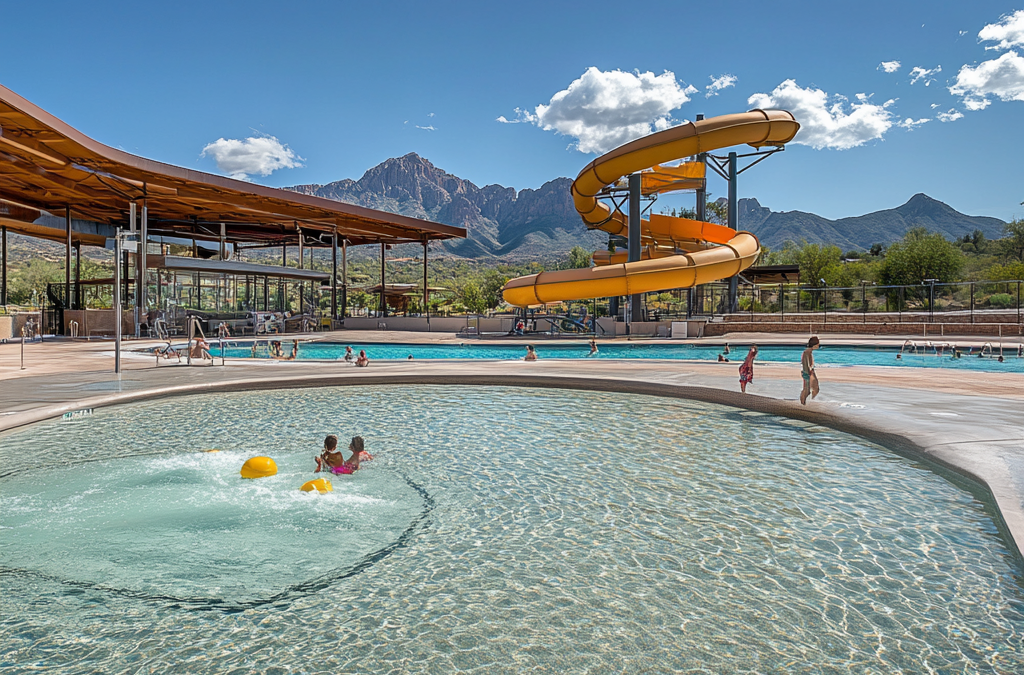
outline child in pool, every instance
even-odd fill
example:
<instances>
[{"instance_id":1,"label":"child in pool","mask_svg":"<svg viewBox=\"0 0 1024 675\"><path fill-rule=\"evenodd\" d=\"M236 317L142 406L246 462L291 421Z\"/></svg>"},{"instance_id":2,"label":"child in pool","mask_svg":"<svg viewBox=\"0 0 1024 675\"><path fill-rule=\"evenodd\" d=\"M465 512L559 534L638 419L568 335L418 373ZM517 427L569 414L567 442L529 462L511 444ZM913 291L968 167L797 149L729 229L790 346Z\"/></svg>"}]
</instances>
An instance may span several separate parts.
<instances>
[{"instance_id":1,"label":"child in pool","mask_svg":"<svg viewBox=\"0 0 1024 675\"><path fill-rule=\"evenodd\" d=\"M361 461L368 461L373 459L372 455L364 450L364 442L361 436L353 437L349 447L352 454L346 461L341 451L337 448L338 442L337 435L328 435L324 442L324 452L316 459L317 467L315 472L326 471L331 473L344 475L353 473L359 469Z\"/></svg>"}]
</instances>

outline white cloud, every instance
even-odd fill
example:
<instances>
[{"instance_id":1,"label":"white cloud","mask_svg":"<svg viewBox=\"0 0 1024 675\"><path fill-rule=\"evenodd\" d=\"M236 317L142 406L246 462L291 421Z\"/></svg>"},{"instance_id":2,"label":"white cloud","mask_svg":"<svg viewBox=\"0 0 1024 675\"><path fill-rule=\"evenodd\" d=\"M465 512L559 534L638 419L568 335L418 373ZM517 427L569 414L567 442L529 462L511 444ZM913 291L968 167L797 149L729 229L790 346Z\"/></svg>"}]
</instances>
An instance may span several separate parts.
<instances>
[{"instance_id":1,"label":"white cloud","mask_svg":"<svg viewBox=\"0 0 1024 675\"><path fill-rule=\"evenodd\" d=\"M278 169L303 167L302 158L275 137L271 136L258 136L241 140L220 138L204 147L200 156L213 158L219 170L236 179L247 180L253 175L266 176Z\"/></svg>"},{"instance_id":2,"label":"white cloud","mask_svg":"<svg viewBox=\"0 0 1024 675\"><path fill-rule=\"evenodd\" d=\"M1024 46L1024 10L1019 10L1010 15L1003 16L998 23L985 25L978 34L979 39L983 41L998 41L997 45L985 47L989 49L1004 50L1016 46Z\"/></svg>"},{"instance_id":3,"label":"white cloud","mask_svg":"<svg viewBox=\"0 0 1024 675\"><path fill-rule=\"evenodd\" d=\"M882 70L887 73L891 73L895 72L899 69L901 65L900 61L893 60L895 61L889 61L881 62L875 70Z\"/></svg>"},{"instance_id":4,"label":"white cloud","mask_svg":"<svg viewBox=\"0 0 1024 675\"><path fill-rule=\"evenodd\" d=\"M425 126L416 125L414 126L418 129L430 131L436 131L436 128L431 125Z\"/></svg>"},{"instance_id":5,"label":"white cloud","mask_svg":"<svg viewBox=\"0 0 1024 675\"><path fill-rule=\"evenodd\" d=\"M706 87L706 97L710 97L718 94L719 91L734 86L737 81L737 77L729 74L725 74L717 78L713 77L711 84Z\"/></svg>"},{"instance_id":6,"label":"white cloud","mask_svg":"<svg viewBox=\"0 0 1024 675\"><path fill-rule=\"evenodd\" d=\"M426 116L431 118L435 116L435 113L433 112L431 112Z\"/></svg>"},{"instance_id":7,"label":"white cloud","mask_svg":"<svg viewBox=\"0 0 1024 675\"><path fill-rule=\"evenodd\" d=\"M920 67L914 67L909 74L911 78L910 84L912 85L925 78L925 86L929 86L931 82L935 81L934 78L928 78L933 74L941 72L941 66L937 66L933 69L927 69Z\"/></svg>"},{"instance_id":8,"label":"white cloud","mask_svg":"<svg viewBox=\"0 0 1024 675\"><path fill-rule=\"evenodd\" d=\"M576 139L575 148L584 153L601 153L640 137L673 126L671 112L686 103L697 90L691 85L682 87L672 72L667 71L659 75L649 72L602 71L593 66L564 90L557 92L547 104L538 105L533 112L516 109L519 120L531 123L545 130L553 131Z\"/></svg>"},{"instance_id":9,"label":"white cloud","mask_svg":"<svg viewBox=\"0 0 1024 675\"><path fill-rule=\"evenodd\" d=\"M918 120L914 120L908 117L901 122L897 123L897 126L910 130L911 130L928 122L931 121L929 118L923 118Z\"/></svg>"},{"instance_id":10,"label":"white cloud","mask_svg":"<svg viewBox=\"0 0 1024 675\"><path fill-rule=\"evenodd\" d=\"M1004 101L1024 101L1024 59L1014 51L1008 51L996 59L983 62L974 67L964 65L959 71L955 85L948 87L951 94L963 96L963 106L970 111L985 109L990 103L988 96L995 96Z\"/></svg>"},{"instance_id":11,"label":"white cloud","mask_svg":"<svg viewBox=\"0 0 1024 675\"><path fill-rule=\"evenodd\" d=\"M938 108L940 104L936 104L934 103L930 105L931 109L933 109Z\"/></svg>"},{"instance_id":12,"label":"white cloud","mask_svg":"<svg viewBox=\"0 0 1024 675\"><path fill-rule=\"evenodd\" d=\"M847 100L842 97L835 97L830 105L828 95L820 89L803 89L792 80L785 80L771 94L757 93L748 98L748 104L761 108L781 108L791 111L802 128L793 142L819 149L827 148L843 150L855 147L874 139L881 138L893 125L892 114L887 108L895 101L891 99L882 105L872 104L863 99L849 107L851 112L846 112Z\"/></svg>"},{"instance_id":13,"label":"white cloud","mask_svg":"<svg viewBox=\"0 0 1024 675\"><path fill-rule=\"evenodd\" d=\"M941 112L936 115L937 119L942 122L952 122L964 117L964 114L960 112L954 108L952 108L946 112Z\"/></svg>"}]
</instances>

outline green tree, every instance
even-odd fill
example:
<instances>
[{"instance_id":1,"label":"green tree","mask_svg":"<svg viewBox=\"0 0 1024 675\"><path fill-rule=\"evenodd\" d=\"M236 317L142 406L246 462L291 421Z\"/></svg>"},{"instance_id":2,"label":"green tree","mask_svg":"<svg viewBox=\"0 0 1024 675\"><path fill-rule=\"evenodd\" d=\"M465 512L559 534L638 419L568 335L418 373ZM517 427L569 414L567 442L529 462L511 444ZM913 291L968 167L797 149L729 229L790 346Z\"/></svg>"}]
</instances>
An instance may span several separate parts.
<instances>
[{"instance_id":1,"label":"green tree","mask_svg":"<svg viewBox=\"0 0 1024 675\"><path fill-rule=\"evenodd\" d=\"M831 286L840 285L839 275L841 271L841 250L836 246L832 245L824 246L817 244L809 244L805 242L795 253L795 262L800 266L800 280L802 285L821 288L824 284Z\"/></svg>"},{"instance_id":2,"label":"green tree","mask_svg":"<svg viewBox=\"0 0 1024 675\"><path fill-rule=\"evenodd\" d=\"M1004 224L1003 231L1005 236L995 242L999 254L1007 260L1013 260L1024 261L1024 220L1016 219Z\"/></svg>"},{"instance_id":3,"label":"green tree","mask_svg":"<svg viewBox=\"0 0 1024 675\"><path fill-rule=\"evenodd\" d=\"M469 311L475 313L484 313L488 308L488 303L482 291L475 281L470 280L459 289L458 298L462 305Z\"/></svg>"},{"instance_id":4,"label":"green tree","mask_svg":"<svg viewBox=\"0 0 1024 675\"><path fill-rule=\"evenodd\" d=\"M587 268L591 266L591 255L587 250L582 247L577 245L572 248L569 253L569 268L575 269L582 268Z\"/></svg>"},{"instance_id":5,"label":"green tree","mask_svg":"<svg viewBox=\"0 0 1024 675\"><path fill-rule=\"evenodd\" d=\"M880 243L873 243L869 250L869 254L873 257L879 257L883 255L885 250L885 246Z\"/></svg>"},{"instance_id":6,"label":"green tree","mask_svg":"<svg viewBox=\"0 0 1024 675\"><path fill-rule=\"evenodd\" d=\"M925 228L914 228L906 233L902 240L891 245L888 250L880 271L880 281L886 285L910 285L921 284L924 279L935 279L941 282L949 282L958 281L965 264L965 259L962 251L940 234L936 233L929 234Z\"/></svg>"}]
</instances>

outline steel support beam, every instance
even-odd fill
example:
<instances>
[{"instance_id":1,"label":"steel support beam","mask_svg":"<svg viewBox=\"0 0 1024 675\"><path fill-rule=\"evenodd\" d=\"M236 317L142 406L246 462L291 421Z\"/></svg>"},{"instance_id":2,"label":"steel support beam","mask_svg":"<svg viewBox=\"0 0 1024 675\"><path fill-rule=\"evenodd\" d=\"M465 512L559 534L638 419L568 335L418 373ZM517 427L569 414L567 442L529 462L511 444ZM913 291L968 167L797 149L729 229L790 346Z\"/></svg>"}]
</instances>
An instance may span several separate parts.
<instances>
[{"instance_id":1,"label":"steel support beam","mask_svg":"<svg viewBox=\"0 0 1024 675\"><path fill-rule=\"evenodd\" d=\"M429 331L429 305L428 276L428 241L424 239L423 244L423 306L424 314L427 319L428 329Z\"/></svg>"},{"instance_id":2,"label":"steel support beam","mask_svg":"<svg viewBox=\"0 0 1024 675\"><path fill-rule=\"evenodd\" d=\"M641 174L637 172L630 175L628 179L629 193L628 236L628 262L638 262L641 258L641 191L642 179ZM642 320L642 295L638 294L629 295L629 322Z\"/></svg>"},{"instance_id":3,"label":"steel support beam","mask_svg":"<svg viewBox=\"0 0 1024 675\"><path fill-rule=\"evenodd\" d=\"M380 316L386 318L387 314L386 296L385 289L385 279L386 245L381 241L380 246L381 286L380 293Z\"/></svg>"},{"instance_id":4,"label":"steel support beam","mask_svg":"<svg viewBox=\"0 0 1024 675\"><path fill-rule=\"evenodd\" d=\"M332 273L331 296L331 315L333 320L338 320L337 286L338 266L338 260L337 256L338 250L338 237L336 228L332 236Z\"/></svg>"},{"instance_id":5,"label":"steel support beam","mask_svg":"<svg viewBox=\"0 0 1024 675\"><path fill-rule=\"evenodd\" d=\"M738 230L737 169L737 153L731 151L728 156L728 226L734 230ZM735 313L738 309L738 278L734 275L729 280L728 312Z\"/></svg>"},{"instance_id":6,"label":"steel support beam","mask_svg":"<svg viewBox=\"0 0 1024 675\"><path fill-rule=\"evenodd\" d=\"M342 240L342 293L341 320L343 321L347 314L347 247L348 241L344 237Z\"/></svg>"},{"instance_id":7,"label":"steel support beam","mask_svg":"<svg viewBox=\"0 0 1024 675\"><path fill-rule=\"evenodd\" d=\"M147 312L146 322L152 332L152 328L148 316L148 285L147 281L148 269L147 261L148 229L148 204L144 198L141 214L140 235L138 263L139 267L139 285L136 291L136 297L142 312Z\"/></svg>"}]
</instances>

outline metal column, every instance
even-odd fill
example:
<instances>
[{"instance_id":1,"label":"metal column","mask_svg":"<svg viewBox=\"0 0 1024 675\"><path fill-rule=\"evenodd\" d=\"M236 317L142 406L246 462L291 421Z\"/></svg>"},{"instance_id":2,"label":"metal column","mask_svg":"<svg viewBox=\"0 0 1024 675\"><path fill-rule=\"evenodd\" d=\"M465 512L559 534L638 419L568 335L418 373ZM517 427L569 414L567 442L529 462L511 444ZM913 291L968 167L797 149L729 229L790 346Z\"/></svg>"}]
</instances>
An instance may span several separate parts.
<instances>
[{"instance_id":1,"label":"metal column","mask_svg":"<svg viewBox=\"0 0 1024 675\"><path fill-rule=\"evenodd\" d=\"M74 309L85 309L81 306L84 304L81 299L81 243L80 241L75 244L75 252L74 297Z\"/></svg>"},{"instance_id":2,"label":"metal column","mask_svg":"<svg viewBox=\"0 0 1024 675\"><path fill-rule=\"evenodd\" d=\"M0 251L0 306L6 306L8 303L8 287L7 264L8 240L6 226L0 226L0 247L3 247Z\"/></svg>"},{"instance_id":3,"label":"metal column","mask_svg":"<svg viewBox=\"0 0 1024 675\"><path fill-rule=\"evenodd\" d=\"M728 226L734 230L738 230L737 174L737 153L731 151L728 156ZM738 289L738 278L734 275L729 280L729 312L734 314L738 309L737 293Z\"/></svg>"},{"instance_id":4,"label":"metal column","mask_svg":"<svg viewBox=\"0 0 1024 675\"><path fill-rule=\"evenodd\" d=\"M115 234L115 260L114 271L115 275L113 287L113 299L115 339L115 373L120 374L121 370L120 353L120 346L122 335L121 322L122 316L121 303L122 305L121 292L121 265L120 263L122 251L121 246L121 237L122 231L118 230Z\"/></svg>"},{"instance_id":5,"label":"metal column","mask_svg":"<svg viewBox=\"0 0 1024 675\"><path fill-rule=\"evenodd\" d=\"M641 258L641 174L637 172L630 175L628 180L629 190L628 245L628 262L638 262ZM642 308L642 294L631 294L629 298L629 322L641 320Z\"/></svg>"},{"instance_id":6,"label":"metal column","mask_svg":"<svg viewBox=\"0 0 1024 675\"><path fill-rule=\"evenodd\" d=\"M385 244L381 241L380 246L381 283L380 296L380 316L386 318L387 314L387 310L385 290L385 269L386 251Z\"/></svg>"},{"instance_id":7,"label":"metal column","mask_svg":"<svg viewBox=\"0 0 1024 675\"><path fill-rule=\"evenodd\" d=\"M301 229L297 226L296 228L298 236L298 269L304 269L304 238ZM305 304L304 299L305 283L300 281L298 285L299 290L298 294L299 300L299 306L298 310L299 314L305 314L304 308Z\"/></svg>"},{"instance_id":8,"label":"metal column","mask_svg":"<svg viewBox=\"0 0 1024 675\"><path fill-rule=\"evenodd\" d=\"M146 321L150 331L153 331L148 316L148 288L147 277L148 273L147 256L148 232L148 205L144 199L141 214L140 237L138 262L139 268L139 285L136 291L137 301L143 312L147 312Z\"/></svg>"},{"instance_id":9,"label":"metal column","mask_svg":"<svg viewBox=\"0 0 1024 675\"><path fill-rule=\"evenodd\" d=\"M331 315L333 320L338 320L337 287L338 263L337 258L338 242L337 229L335 228L332 238L332 274L331 297Z\"/></svg>"},{"instance_id":10,"label":"metal column","mask_svg":"<svg viewBox=\"0 0 1024 675\"><path fill-rule=\"evenodd\" d=\"M65 224L66 228L65 247L65 287L64 310L71 308L71 278L72 274L71 269L72 229L72 216L69 204L66 208L66 213ZM59 324L64 327L63 316Z\"/></svg>"},{"instance_id":11,"label":"metal column","mask_svg":"<svg viewBox=\"0 0 1024 675\"><path fill-rule=\"evenodd\" d=\"M344 320L347 314L347 239L342 238L342 295L341 320Z\"/></svg>"},{"instance_id":12,"label":"metal column","mask_svg":"<svg viewBox=\"0 0 1024 675\"><path fill-rule=\"evenodd\" d=\"M423 302L424 314L427 318L428 327L429 329L429 307L428 278L428 241L424 240L423 243Z\"/></svg>"}]
</instances>

